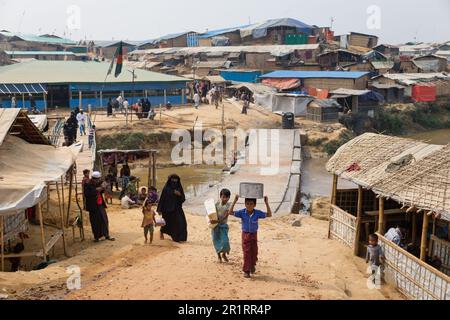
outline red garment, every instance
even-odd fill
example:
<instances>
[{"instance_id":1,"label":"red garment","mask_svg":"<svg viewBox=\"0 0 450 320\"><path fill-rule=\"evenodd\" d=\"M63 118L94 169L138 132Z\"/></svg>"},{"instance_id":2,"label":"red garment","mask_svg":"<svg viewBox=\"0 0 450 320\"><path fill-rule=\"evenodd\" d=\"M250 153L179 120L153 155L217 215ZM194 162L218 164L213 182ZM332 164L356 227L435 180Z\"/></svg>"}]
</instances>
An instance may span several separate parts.
<instances>
[{"instance_id":1,"label":"red garment","mask_svg":"<svg viewBox=\"0 0 450 320\"><path fill-rule=\"evenodd\" d=\"M97 196L97 205L103 205L103 198L101 193L98 193Z\"/></svg>"},{"instance_id":2,"label":"red garment","mask_svg":"<svg viewBox=\"0 0 450 320\"><path fill-rule=\"evenodd\" d=\"M246 273L250 273L256 266L258 259L258 246L257 233L248 233L242 232L242 245L244 257L244 261L243 272Z\"/></svg>"},{"instance_id":3,"label":"red garment","mask_svg":"<svg viewBox=\"0 0 450 320\"><path fill-rule=\"evenodd\" d=\"M362 170L361 169L361 168L358 163L354 163L348 167L346 171L349 172L353 172Z\"/></svg>"}]
</instances>

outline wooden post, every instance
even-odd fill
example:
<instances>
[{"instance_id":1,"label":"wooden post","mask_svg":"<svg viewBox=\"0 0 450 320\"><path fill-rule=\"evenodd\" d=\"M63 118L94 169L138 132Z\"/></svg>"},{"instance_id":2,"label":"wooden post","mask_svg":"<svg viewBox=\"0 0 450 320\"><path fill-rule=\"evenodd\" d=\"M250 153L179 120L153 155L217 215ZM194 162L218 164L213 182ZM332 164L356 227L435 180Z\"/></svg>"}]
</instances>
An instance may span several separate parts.
<instances>
[{"instance_id":1,"label":"wooden post","mask_svg":"<svg viewBox=\"0 0 450 320\"><path fill-rule=\"evenodd\" d=\"M22 109L26 109L25 100L25 94L22 94Z\"/></svg>"},{"instance_id":2,"label":"wooden post","mask_svg":"<svg viewBox=\"0 0 450 320\"><path fill-rule=\"evenodd\" d=\"M46 246L45 239L44 224L42 212L40 203L37 204L37 209L39 217L40 223L41 241L42 246L43 254L44 261L48 261L47 258Z\"/></svg>"},{"instance_id":3,"label":"wooden post","mask_svg":"<svg viewBox=\"0 0 450 320\"><path fill-rule=\"evenodd\" d=\"M79 90L79 109L82 109L82 92L83 91Z\"/></svg>"},{"instance_id":4,"label":"wooden post","mask_svg":"<svg viewBox=\"0 0 450 320\"><path fill-rule=\"evenodd\" d=\"M64 213L65 211L65 202L64 185L64 179L62 175L61 177L61 187L62 203L62 209Z\"/></svg>"},{"instance_id":5,"label":"wooden post","mask_svg":"<svg viewBox=\"0 0 450 320\"><path fill-rule=\"evenodd\" d=\"M424 210L423 219L422 234L421 241L420 260L424 261L426 260L427 238L427 234L429 221L429 217L427 213Z\"/></svg>"},{"instance_id":6,"label":"wooden post","mask_svg":"<svg viewBox=\"0 0 450 320\"><path fill-rule=\"evenodd\" d=\"M338 175L334 174L333 177L332 191L331 200L331 204L335 206L337 202L337 193L338 179ZM328 238L329 239L331 239L331 226L332 222L331 215L331 211L330 209L329 219Z\"/></svg>"},{"instance_id":7,"label":"wooden post","mask_svg":"<svg viewBox=\"0 0 450 320\"><path fill-rule=\"evenodd\" d=\"M48 108L47 99L47 95L44 91L43 95L44 101L45 113L47 116L48 112Z\"/></svg>"},{"instance_id":8,"label":"wooden post","mask_svg":"<svg viewBox=\"0 0 450 320\"><path fill-rule=\"evenodd\" d=\"M354 253L356 257L359 253L359 242L361 231L361 223L363 207L363 188L359 185L358 192L357 215L356 226L355 242L354 249Z\"/></svg>"},{"instance_id":9,"label":"wooden post","mask_svg":"<svg viewBox=\"0 0 450 320\"><path fill-rule=\"evenodd\" d=\"M0 233L1 251L1 271L4 272L4 241L4 216L1 216L0 219Z\"/></svg>"},{"instance_id":10,"label":"wooden post","mask_svg":"<svg viewBox=\"0 0 450 320\"><path fill-rule=\"evenodd\" d=\"M412 243L415 244L417 239L417 214L418 213L414 212L412 214Z\"/></svg>"},{"instance_id":11,"label":"wooden post","mask_svg":"<svg viewBox=\"0 0 450 320\"><path fill-rule=\"evenodd\" d=\"M433 216L433 222L432 235L435 236L436 230L436 217ZM430 256L431 256L433 248L432 249L433 245L433 241L429 241L428 248L428 252Z\"/></svg>"},{"instance_id":12,"label":"wooden post","mask_svg":"<svg viewBox=\"0 0 450 320\"><path fill-rule=\"evenodd\" d=\"M338 181L338 177L335 173L333 176L332 197L331 201L332 205L336 205L337 203L337 191Z\"/></svg>"},{"instance_id":13,"label":"wooden post","mask_svg":"<svg viewBox=\"0 0 450 320\"><path fill-rule=\"evenodd\" d=\"M152 159L152 155L153 154L149 153L149 158L148 167L149 165L148 172L148 192L149 192L152 182L152 170L153 166Z\"/></svg>"},{"instance_id":14,"label":"wooden post","mask_svg":"<svg viewBox=\"0 0 450 320\"><path fill-rule=\"evenodd\" d=\"M73 165L70 169L70 173L69 192L68 199L67 210L66 225L64 226L68 227L69 225L70 211L71 207L72 193L73 186L74 170Z\"/></svg>"},{"instance_id":15,"label":"wooden post","mask_svg":"<svg viewBox=\"0 0 450 320\"><path fill-rule=\"evenodd\" d=\"M152 179L153 185L156 189L157 178L156 177L156 153L154 152L152 152Z\"/></svg>"},{"instance_id":16,"label":"wooden post","mask_svg":"<svg viewBox=\"0 0 450 320\"><path fill-rule=\"evenodd\" d=\"M159 125L161 128L162 122L162 106L160 103L160 114Z\"/></svg>"},{"instance_id":17,"label":"wooden post","mask_svg":"<svg viewBox=\"0 0 450 320\"><path fill-rule=\"evenodd\" d=\"M100 91L100 107L103 108L103 91Z\"/></svg>"},{"instance_id":18,"label":"wooden post","mask_svg":"<svg viewBox=\"0 0 450 320\"><path fill-rule=\"evenodd\" d=\"M386 234L385 233L385 211L384 213L385 199L382 197L380 197L379 200L379 216L378 233L382 235Z\"/></svg>"}]
</instances>

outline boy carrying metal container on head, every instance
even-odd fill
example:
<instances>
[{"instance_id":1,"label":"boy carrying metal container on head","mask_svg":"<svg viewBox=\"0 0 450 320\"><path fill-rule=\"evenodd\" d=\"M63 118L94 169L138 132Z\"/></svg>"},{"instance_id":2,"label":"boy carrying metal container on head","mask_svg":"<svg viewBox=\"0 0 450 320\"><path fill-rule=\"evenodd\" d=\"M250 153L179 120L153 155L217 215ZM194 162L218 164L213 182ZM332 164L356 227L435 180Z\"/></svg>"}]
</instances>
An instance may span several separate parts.
<instances>
[{"instance_id":1,"label":"boy carrying metal container on head","mask_svg":"<svg viewBox=\"0 0 450 320\"><path fill-rule=\"evenodd\" d=\"M239 195L236 195L235 199L230 209L229 213L237 218L242 219L242 244L244 259L243 271L245 278L251 278L251 274L256 274L256 266L258 259L258 242L257 237L259 226L258 220L272 217L272 213L267 196L263 197L267 208L267 213L255 209L257 203L257 199L245 199L245 209L234 212L234 208L239 199Z\"/></svg>"}]
</instances>

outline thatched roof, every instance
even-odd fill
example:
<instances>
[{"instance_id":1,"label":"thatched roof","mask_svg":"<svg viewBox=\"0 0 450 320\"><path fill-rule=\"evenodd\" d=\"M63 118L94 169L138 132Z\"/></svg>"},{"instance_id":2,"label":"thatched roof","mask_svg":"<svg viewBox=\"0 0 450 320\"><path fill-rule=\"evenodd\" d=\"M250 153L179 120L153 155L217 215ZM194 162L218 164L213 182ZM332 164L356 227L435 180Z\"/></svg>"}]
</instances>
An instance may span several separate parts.
<instances>
[{"instance_id":1,"label":"thatched roof","mask_svg":"<svg viewBox=\"0 0 450 320\"><path fill-rule=\"evenodd\" d=\"M373 190L377 195L392 199L406 206L433 212L440 215L442 219L450 221L450 145L445 146L431 145L419 141L368 133L358 137L341 147L326 165L328 171L367 189Z\"/></svg>"}]
</instances>

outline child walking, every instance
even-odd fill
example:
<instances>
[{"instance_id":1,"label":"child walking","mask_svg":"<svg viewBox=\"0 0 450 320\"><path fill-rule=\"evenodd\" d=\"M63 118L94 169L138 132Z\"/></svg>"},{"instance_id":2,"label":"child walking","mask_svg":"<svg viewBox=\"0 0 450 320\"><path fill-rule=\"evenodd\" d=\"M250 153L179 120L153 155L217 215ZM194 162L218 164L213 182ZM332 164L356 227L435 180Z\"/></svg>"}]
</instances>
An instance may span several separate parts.
<instances>
[{"instance_id":1,"label":"child walking","mask_svg":"<svg viewBox=\"0 0 450 320\"><path fill-rule=\"evenodd\" d=\"M376 234L373 234L369 236L369 244L367 248L366 259L366 263L370 263L371 272L372 280L375 285L376 279L375 275L380 271L379 270L381 266L384 259L384 255L381 246L378 244L379 238Z\"/></svg>"},{"instance_id":2,"label":"child walking","mask_svg":"<svg viewBox=\"0 0 450 320\"><path fill-rule=\"evenodd\" d=\"M210 224L218 224L212 231L212 238L215 250L216 250L218 257L220 263L224 262L229 262L227 255L229 255L231 249L228 235L229 231L228 220L230 205L229 201L231 197L231 192L227 189L223 189L220 193L220 200L216 204L216 210L218 217L218 221L210 220Z\"/></svg>"},{"instance_id":3,"label":"child walking","mask_svg":"<svg viewBox=\"0 0 450 320\"><path fill-rule=\"evenodd\" d=\"M239 198L237 194L229 212L229 213L237 218L242 219L242 244L244 259L243 271L245 278L251 278L251 274L256 273L256 266L258 259L258 243L257 236L259 227L258 220L272 217L272 213L267 196L263 197L266 205L267 213L255 209L257 203L257 199L245 199L245 207L247 208L234 212L234 208Z\"/></svg>"},{"instance_id":4,"label":"child walking","mask_svg":"<svg viewBox=\"0 0 450 320\"><path fill-rule=\"evenodd\" d=\"M154 207L156 201L153 199L148 198L145 202L143 209L143 216L142 228L144 228L145 243L147 244L148 242L148 235L150 232L150 244L154 243L153 242L154 232L154 228L156 224L156 218L155 220L156 213L153 208L153 205Z\"/></svg>"}]
</instances>

